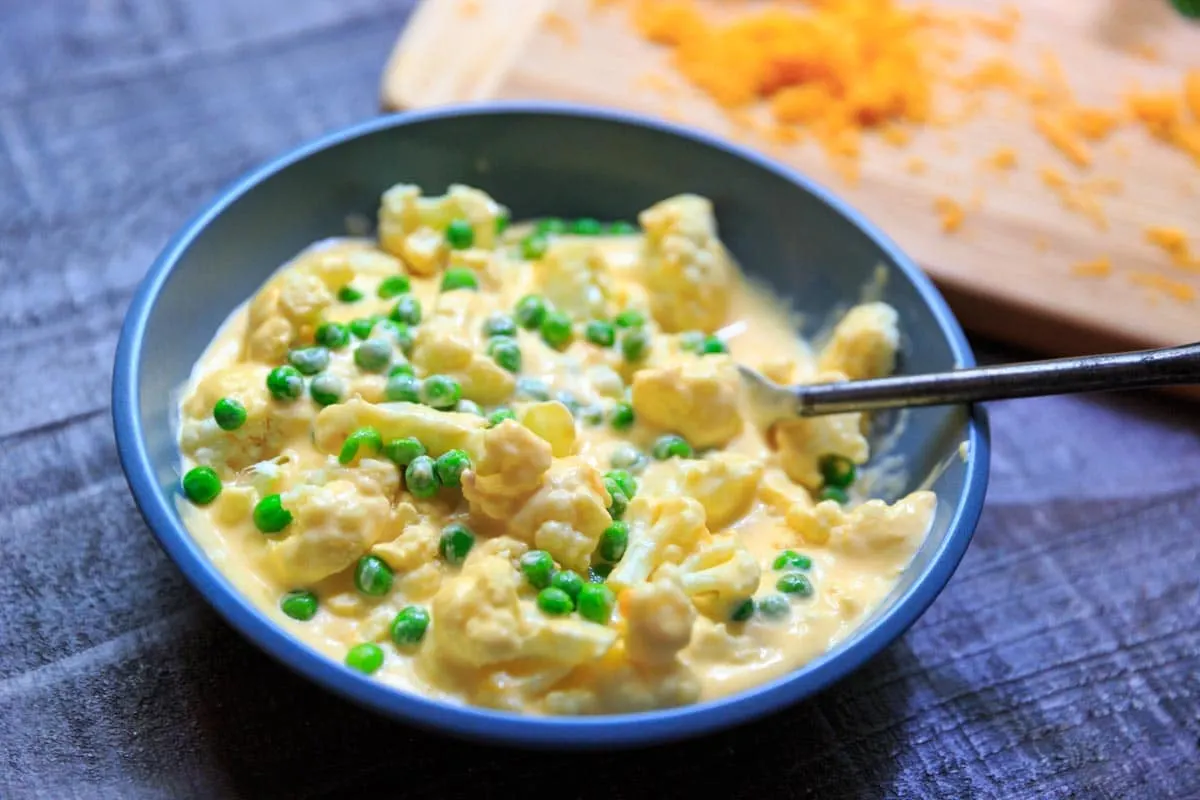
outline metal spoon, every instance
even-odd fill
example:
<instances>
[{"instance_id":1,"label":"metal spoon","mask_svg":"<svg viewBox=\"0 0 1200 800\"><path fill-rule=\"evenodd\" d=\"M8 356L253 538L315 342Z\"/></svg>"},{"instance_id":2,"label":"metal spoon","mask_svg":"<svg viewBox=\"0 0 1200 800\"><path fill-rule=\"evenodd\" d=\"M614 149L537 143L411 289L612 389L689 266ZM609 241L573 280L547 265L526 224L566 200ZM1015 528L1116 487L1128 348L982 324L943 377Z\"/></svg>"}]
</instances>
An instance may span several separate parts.
<instances>
[{"instance_id":1,"label":"metal spoon","mask_svg":"<svg viewBox=\"0 0 1200 800\"><path fill-rule=\"evenodd\" d=\"M1004 399L1086 392L1111 391L1184 384L1200 384L1200 343L1177 347L957 370L950 372L811 385L781 386L751 368L738 365L754 417L765 427L781 419L893 408L955 404Z\"/></svg>"}]
</instances>

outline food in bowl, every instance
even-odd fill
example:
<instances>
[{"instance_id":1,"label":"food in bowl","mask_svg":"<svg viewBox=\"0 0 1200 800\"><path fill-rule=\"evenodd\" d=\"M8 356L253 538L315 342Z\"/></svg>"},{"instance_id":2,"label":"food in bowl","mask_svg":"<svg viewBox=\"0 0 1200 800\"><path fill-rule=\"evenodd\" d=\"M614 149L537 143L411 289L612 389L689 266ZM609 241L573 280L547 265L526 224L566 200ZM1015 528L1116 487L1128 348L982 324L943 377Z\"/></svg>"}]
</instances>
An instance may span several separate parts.
<instances>
[{"instance_id":1,"label":"food in bowl","mask_svg":"<svg viewBox=\"0 0 1200 800\"><path fill-rule=\"evenodd\" d=\"M925 538L937 499L918 490L891 504L863 497L856 479L871 456L863 414L791 420L760 431L747 415L735 362L746 362L784 383L879 377L892 371L899 339L898 314L885 303L866 303L849 309L817 352L798 335L785 307L746 279L718 236L712 204L687 193L666 199L640 213L638 223L548 219L509 225L507 209L480 190L457 184L438 197L402 183L382 194L376 237L320 241L283 266L223 325L193 370L180 404L179 440L183 461L181 512L188 528L218 568L265 613L311 647L376 679L428 697L534 714L606 714L678 706L737 692L794 670L845 638L880 605Z\"/></svg>"}]
</instances>

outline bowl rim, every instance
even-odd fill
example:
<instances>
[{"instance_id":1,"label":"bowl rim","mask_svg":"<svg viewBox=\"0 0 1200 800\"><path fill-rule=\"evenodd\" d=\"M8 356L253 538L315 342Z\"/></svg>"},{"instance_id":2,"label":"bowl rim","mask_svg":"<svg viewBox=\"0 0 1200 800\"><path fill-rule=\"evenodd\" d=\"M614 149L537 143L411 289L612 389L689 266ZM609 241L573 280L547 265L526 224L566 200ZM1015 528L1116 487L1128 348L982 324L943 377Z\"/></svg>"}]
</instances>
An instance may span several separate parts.
<instances>
[{"instance_id":1,"label":"bowl rim","mask_svg":"<svg viewBox=\"0 0 1200 800\"><path fill-rule=\"evenodd\" d=\"M517 115L566 117L649 129L717 149L793 183L840 213L877 244L907 277L931 311L961 368L974 365L976 359L958 322L935 286L903 251L861 213L820 184L765 155L711 134L631 112L566 103L533 101L490 101L458 104L381 116L347 126L301 145L242 175L224 188L174 235L152 264L133 296L122 326L115 357L112 386L112 413L118 456L137 507L159 543L195 589L234 628L277 661L348 700L405 723L466 738L528 747L561 748L623 747L689 738L744 723L791 705L822 690L855 671L902 635L924 612L946 586L971 541L982 510L988 479L990 444L987 416L982 406L968 408L966 468L963 490L941 546L902 597L856 633L857 639L841 650L824 654L799 669L744 691L688 706L637 713L596 716L531 716L433 700L374 680L324 656L269 620L219 572L184 526L156 478L140 424L140 364L145 327L159 295L182 255L208 225L244 194L283 169L328 148L387 129L464 116Z\"/></svg>"}]
</instances>

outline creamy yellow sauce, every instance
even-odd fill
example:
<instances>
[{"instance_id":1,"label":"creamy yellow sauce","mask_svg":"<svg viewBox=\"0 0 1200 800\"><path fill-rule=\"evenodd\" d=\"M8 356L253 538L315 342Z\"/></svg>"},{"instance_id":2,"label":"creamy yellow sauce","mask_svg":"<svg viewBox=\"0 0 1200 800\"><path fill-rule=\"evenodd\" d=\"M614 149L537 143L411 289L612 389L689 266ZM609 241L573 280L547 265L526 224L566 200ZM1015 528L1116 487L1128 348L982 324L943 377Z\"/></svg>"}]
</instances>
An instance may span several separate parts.
<instances>
[{"instance_id":1,"label":"creamy yellow sauce","mask_svg":"<svg viewBox=\"0 0 1200 800\"><path fill-rule=\"evenodd\" d=\"M186 525L219 569L266 615L308 645L340 663L357 643L376 642L385 655L373 679L429 697L533 713L582 714L626 712L690 703L739 691L792 671L846 638L884 600L924 539L936 501L931 492L916 492L889 506L850 490L850 502L820 501L822 457L836 455L862 466L869 457L861 415L820 418L758 431L749 422L734 363L748 363L780 381L803 382L869 377L890 371L898 338L896 312L877 302L851 308L817 354L799 337L783 305L748 283L720 244L708 202L688 195L670 199L642 213L640 233L617 236L560 236L539 260L521 258L525 225L493 237L498 204L462 186L436 199L399 186L383 197L378 240L350 239L319 243L285 266L217 332L181 395L179 433L184 469L210 465L222 479L222 493L208 505L179 501ZM392 364L410 361L417 376L451 374L485 416L498 407L512 408L517 419L492 426L473 409L440 411L386 399L387 374L360 370L352 356L358 340L333 352L323 373L339 378L342 401L322 408L306 393L295 399L273 399L264 380L293 348L311 346L316 325L387 314L399 299L376 296L384 278L407 274L424 313L409 355L396 346ZM602 480L616 451L632 446L643 454L636 495L625 514L631 545L607 579L617 601L608 624L544 613L519 568L519 556L535 546L586 577L612 501ZM416 499L405 487L401 468L371 451L344 465L337 456L349 432L372 424L385 439L414 435L435 454L453 444L473 461L460 487L442 487L432 499ZM482 323L534 292L575 318L574 341L554 349L533 329L516 332L523 359L517 376L499 368L487 355ZM650 346L637 361L583 338L583 322L626 309L644 310ZM812 596L781 595L773 562L786 549L808 556ZM370 597L355 588L357 559L373 553L393 567L394 581L384 597ZM399 610L414 604L432 614L428 630L418 644L394 645L388 629ZM467 524L477 539L464 564L452 566L437 551L439 532L452 521ZM255 504L277 492L294 519L282 532L262 534L253 521ZM282 596L300 588L316 594L320 608L310 621L293 620L279 609ZM650 455L656 438L679 433L696 445L695 457L658 460ZM229 432L216 426L212 407L223 397L246 406L247 423ZM446 247L441 230L458 216L473 223L475 246L455 252ZM729 352L700 355L683 347L692 329L716 334ZM446 266L472 269L479 288L440 291ZM630 400L637 420L627 431L610 425L614 405ZM530 399L517 380L543 380L551 400ZM759 604L746 621L732 621L749 596ZM347 283L364 295L354 303L336 299ZM580 407L577 419L556 398L565 390ZM772 602L787 608L782 618L764 613Z\"/></svg>"}]
</instances>

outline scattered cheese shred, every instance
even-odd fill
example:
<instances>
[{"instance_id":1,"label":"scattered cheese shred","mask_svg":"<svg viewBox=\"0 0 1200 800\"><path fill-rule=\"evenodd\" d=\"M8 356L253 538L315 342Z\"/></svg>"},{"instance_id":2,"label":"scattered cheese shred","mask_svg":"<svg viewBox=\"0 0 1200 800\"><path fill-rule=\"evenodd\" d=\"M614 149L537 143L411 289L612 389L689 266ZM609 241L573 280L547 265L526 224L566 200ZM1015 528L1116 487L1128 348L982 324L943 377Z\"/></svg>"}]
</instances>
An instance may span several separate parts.
<instances>
[{"instance_id":1,"label":"scattered cheese shred","mask_svg":"<svg viewBox=\"0 0 1200 800\"><path fill-rule=\"evenodd\" d=\"M1185 77L1184 84L1184 94L1187 107L1194 120L1200 123L1200 67L1189 71Z\"/></svg>"},{"instance_id":2,"label":"scattered cheese shred","mask_svg":"<svg viewBox=\"0 0 1200 800\"><path fill-rule=\"evenodd\" d=\"M905 164L905 168L908 173L916 175L925 173L927 169L927 164L922 158L914 156L909 159Z\"/></svg>"},{"instance_id":3,"label":"scattered cheese shred","mask_svg":"<svg viewBox=\"0 0 1200 800\"><path fill-rule=\"evenodd\" d=\"M1197 294L1196 288L1190 284L1168 278L1157 273L1143 272L1136 272L1129 275L1130 281L1158 293L1164 294L1180 302L1191 303L1195 301Z\"/></svg>"},{"instance_id":4,"label":"scattered cheese shred","mask_svg":"<svg viewBox=\"0 0 1200 800\"><path fill-rule=\"evenodd\" d=\"M561 14L554 11L550 11L545 13L542 19L543 25L550 31L557 35L565 42L569 44L577 44L579 39L578 33L573 23Z\"/></svg>"},{"instance_id":5,"label":"scattered cheese shred","mask_svg":"<svg viewBox=\"0 0 1200 800\"><path fill-rule=\"evenodd\" d=\"M1075 130L1063 117L1046 112L1038 112L1034 118L1035 126L1039 133L1053 146L1078 167L1088 167L1092 162L1091 152L1087 145L1077 134Z\"/></svg>"},{"instance_id":6,"label":"scattered cheese shred","mask_svg":"<svg viewBox=\"0 0 1200 800\"><path fill-rule=\"evenodd\" d=\"M1110 276L1112 272L1112 268L1111 263L1108 257L1103 256L1091 261L1079 262L1071 266L1071 274L1081 277L1092 277L1097 278Z\"/></svg>"},{"instance_id":7,"label":"scattered cheese shred","mask_svg":"<svg viewBox=\"0 0 1200 800\"><path fill-rule=\"evenodd\" d=\"M935 199L934 204L935 211L939 214L942 230L946 233L955 233L962 227L965 217L965 210L959 202L947 196L940 196Z\"/></svg>"},{"instance_id":8,"label":"scattered cheese shred","mask_svg":"<svg viewBox=\"0 0 1200 800\"><path fill-rule=\"evenodd\" d=\"M1200 262L1193 258L1186 232L1176 227L1162 226L1148 226L1144 232L1146 241L1164 251L1175 265L1185 268L1193 268L1200 267Z\"/></svg>"},{"instance_id":9,"label":"scattered cheese shred","mask_svg":"<svg viewBox=\"0 0 1200 800\"><path fill-rule=\"evenodd\" d=\"M1001 147L995 151L992 155L984 159L984 165L999 170L1012 170L1016 168L1018 164L1018 158L1017 153L1012 147Z\"/></svg>"}]
</instances>

